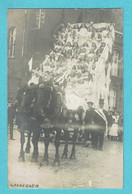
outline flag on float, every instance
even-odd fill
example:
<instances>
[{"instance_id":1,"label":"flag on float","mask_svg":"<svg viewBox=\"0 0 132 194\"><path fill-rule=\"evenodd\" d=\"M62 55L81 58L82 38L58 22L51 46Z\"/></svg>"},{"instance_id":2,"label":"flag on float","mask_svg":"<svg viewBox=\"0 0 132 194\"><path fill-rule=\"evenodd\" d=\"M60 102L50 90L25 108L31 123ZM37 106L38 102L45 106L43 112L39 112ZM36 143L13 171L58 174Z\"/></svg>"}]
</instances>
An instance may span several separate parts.
<instances>
[{"instance_id":1,"label":"flag on float","mask_svg":"<svg viewBox=\"0 0 132 194\"><path fill-rule=\"evenodd\" d=\"M32 56L28 63L30 73L32 70L32 66L33 58Z\"/></svg>"}]
</instances>

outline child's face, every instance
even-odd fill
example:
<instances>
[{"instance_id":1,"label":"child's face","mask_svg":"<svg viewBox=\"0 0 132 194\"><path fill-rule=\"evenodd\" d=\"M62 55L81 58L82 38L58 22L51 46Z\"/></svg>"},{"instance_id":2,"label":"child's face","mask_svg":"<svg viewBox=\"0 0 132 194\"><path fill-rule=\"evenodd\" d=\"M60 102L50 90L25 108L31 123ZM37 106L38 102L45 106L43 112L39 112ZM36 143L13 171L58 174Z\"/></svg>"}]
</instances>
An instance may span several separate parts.
<instances>
[{"instance_id":1,"label":"child's face","mask_svg":"<svg viewBox=\"0 0 132 194\"><path fill-rule=\"evenodd\" d=\"M74 47L78 47L78 43L76 41L73 45Z\"/></svg>"},{"instance_id":2,"label":"child's face","mask_svg":"<svg viewBox=\"0 0 132 194\"><path fill-rule=\"evenodd\" d=\"M85 28L86 27L85 24L82 24L81 28Z\"/></svg>"},{"instance_id":3,"label":"child's face","mask_svg":"<svg viewBox=\"0 0 132 194\"><path fill-rule=\"evenodd\" d=\"M67 27L70 32L72 29L72 28L73 27L69 26Z\"/></svg>"},{"instance_id":4,"label":"child's face","mask_svg":"<svg viewBox=\"0 0 132 194\"><path fill-rule=\"evenodd\" d=\"M71 43L69 42L67 42L67 46L71 46Z\"/></svg>"},{"instance_id":5,"label":"child's face","mask_svg":"<svg viewBox=\"0 0 132 194\"><path fill-rule=\"evenodd\" d=\"M65 32L66 28L65 30L65 27L62 27L61 30L61 32Z\"/></svg>"},{"instance_id":6,"label":"child's face","mask_svg":"<svg viewBox=\"0 0 132 194\"><path fill-rule=\"evenodd\" d=\"M67 59L70 59L71 55L72 54L67 53L66 56Z\"/></svg>"}]
</instances>

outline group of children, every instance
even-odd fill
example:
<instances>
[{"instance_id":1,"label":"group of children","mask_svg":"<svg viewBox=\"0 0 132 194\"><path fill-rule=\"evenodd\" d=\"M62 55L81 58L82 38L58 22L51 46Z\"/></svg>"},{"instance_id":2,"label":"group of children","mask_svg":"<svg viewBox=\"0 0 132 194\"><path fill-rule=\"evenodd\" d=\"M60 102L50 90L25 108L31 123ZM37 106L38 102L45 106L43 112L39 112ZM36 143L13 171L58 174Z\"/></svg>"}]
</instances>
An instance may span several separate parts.
<instances>
[{"instance_id":1,"label":"group of children","mask_svg":"<svg viewBox=\"0 0 132 194\"><path fill-rule=\"evenodd\" d=\"M45 74L45 77L50 75L55 74L59 76L64 73L66 69L64 68L68 66L68 65L73 66L72 70L70 74L70 77L81 77L81 75L86 73L89 80L93 78L92 77L98 61L103 52L105 47L107 43L106 42L107 36L109 35L110 31L109 27L99 28L95 28L91 23L88 27L86 24L77 25L79 24L70 25L72 24L67 24L67 26L66 26L62 24L60 29L58 33L55 37L55 40L54 47L50 54L45 56L45 60L41 66L42 70ZM105 32L105 35L103 35L103 32Z\"/></svg>"}]
</instances>

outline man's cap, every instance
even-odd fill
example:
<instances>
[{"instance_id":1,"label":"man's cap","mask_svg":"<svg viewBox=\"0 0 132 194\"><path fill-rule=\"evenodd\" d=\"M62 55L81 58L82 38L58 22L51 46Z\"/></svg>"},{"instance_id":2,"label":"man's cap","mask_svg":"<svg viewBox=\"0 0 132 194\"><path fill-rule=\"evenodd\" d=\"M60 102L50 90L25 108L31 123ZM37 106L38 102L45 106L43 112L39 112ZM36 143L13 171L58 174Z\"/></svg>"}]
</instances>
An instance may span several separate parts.
<instances>
[{"instance_id":1,"label":"man's cap","mask_svg":"<svg viewBox=\"0 0 132 194\"><path fill-rule=\"evenodd\" d=\"M95 104L91 101L88 101L87 104L93 104L91 105Z\"/></svg>"}]
</instances>

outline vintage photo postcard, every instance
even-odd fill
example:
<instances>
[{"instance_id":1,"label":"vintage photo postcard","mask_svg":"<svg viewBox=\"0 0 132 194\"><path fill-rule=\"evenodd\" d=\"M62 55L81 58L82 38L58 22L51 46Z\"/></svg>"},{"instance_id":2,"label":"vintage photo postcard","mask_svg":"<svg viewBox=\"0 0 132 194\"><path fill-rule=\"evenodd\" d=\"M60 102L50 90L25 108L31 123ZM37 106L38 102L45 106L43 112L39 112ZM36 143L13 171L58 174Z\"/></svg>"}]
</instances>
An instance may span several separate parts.
<instances>
[{"instance_id":1,"label":"vintage photo postcard","mask_svg":"<svg viewBox=\"0 0 132 194\"><path fill-rule=\"evenodd\" d=\"M96 189L101 188L123 188L123 9L119 8L112 8L84 9L80 8L64 9L60 8L54 9L10 9L7 10L7 44L8 96L8 189L35 189L60 188L65 189L92 188Z\"/></svg>"}]
</instances>

